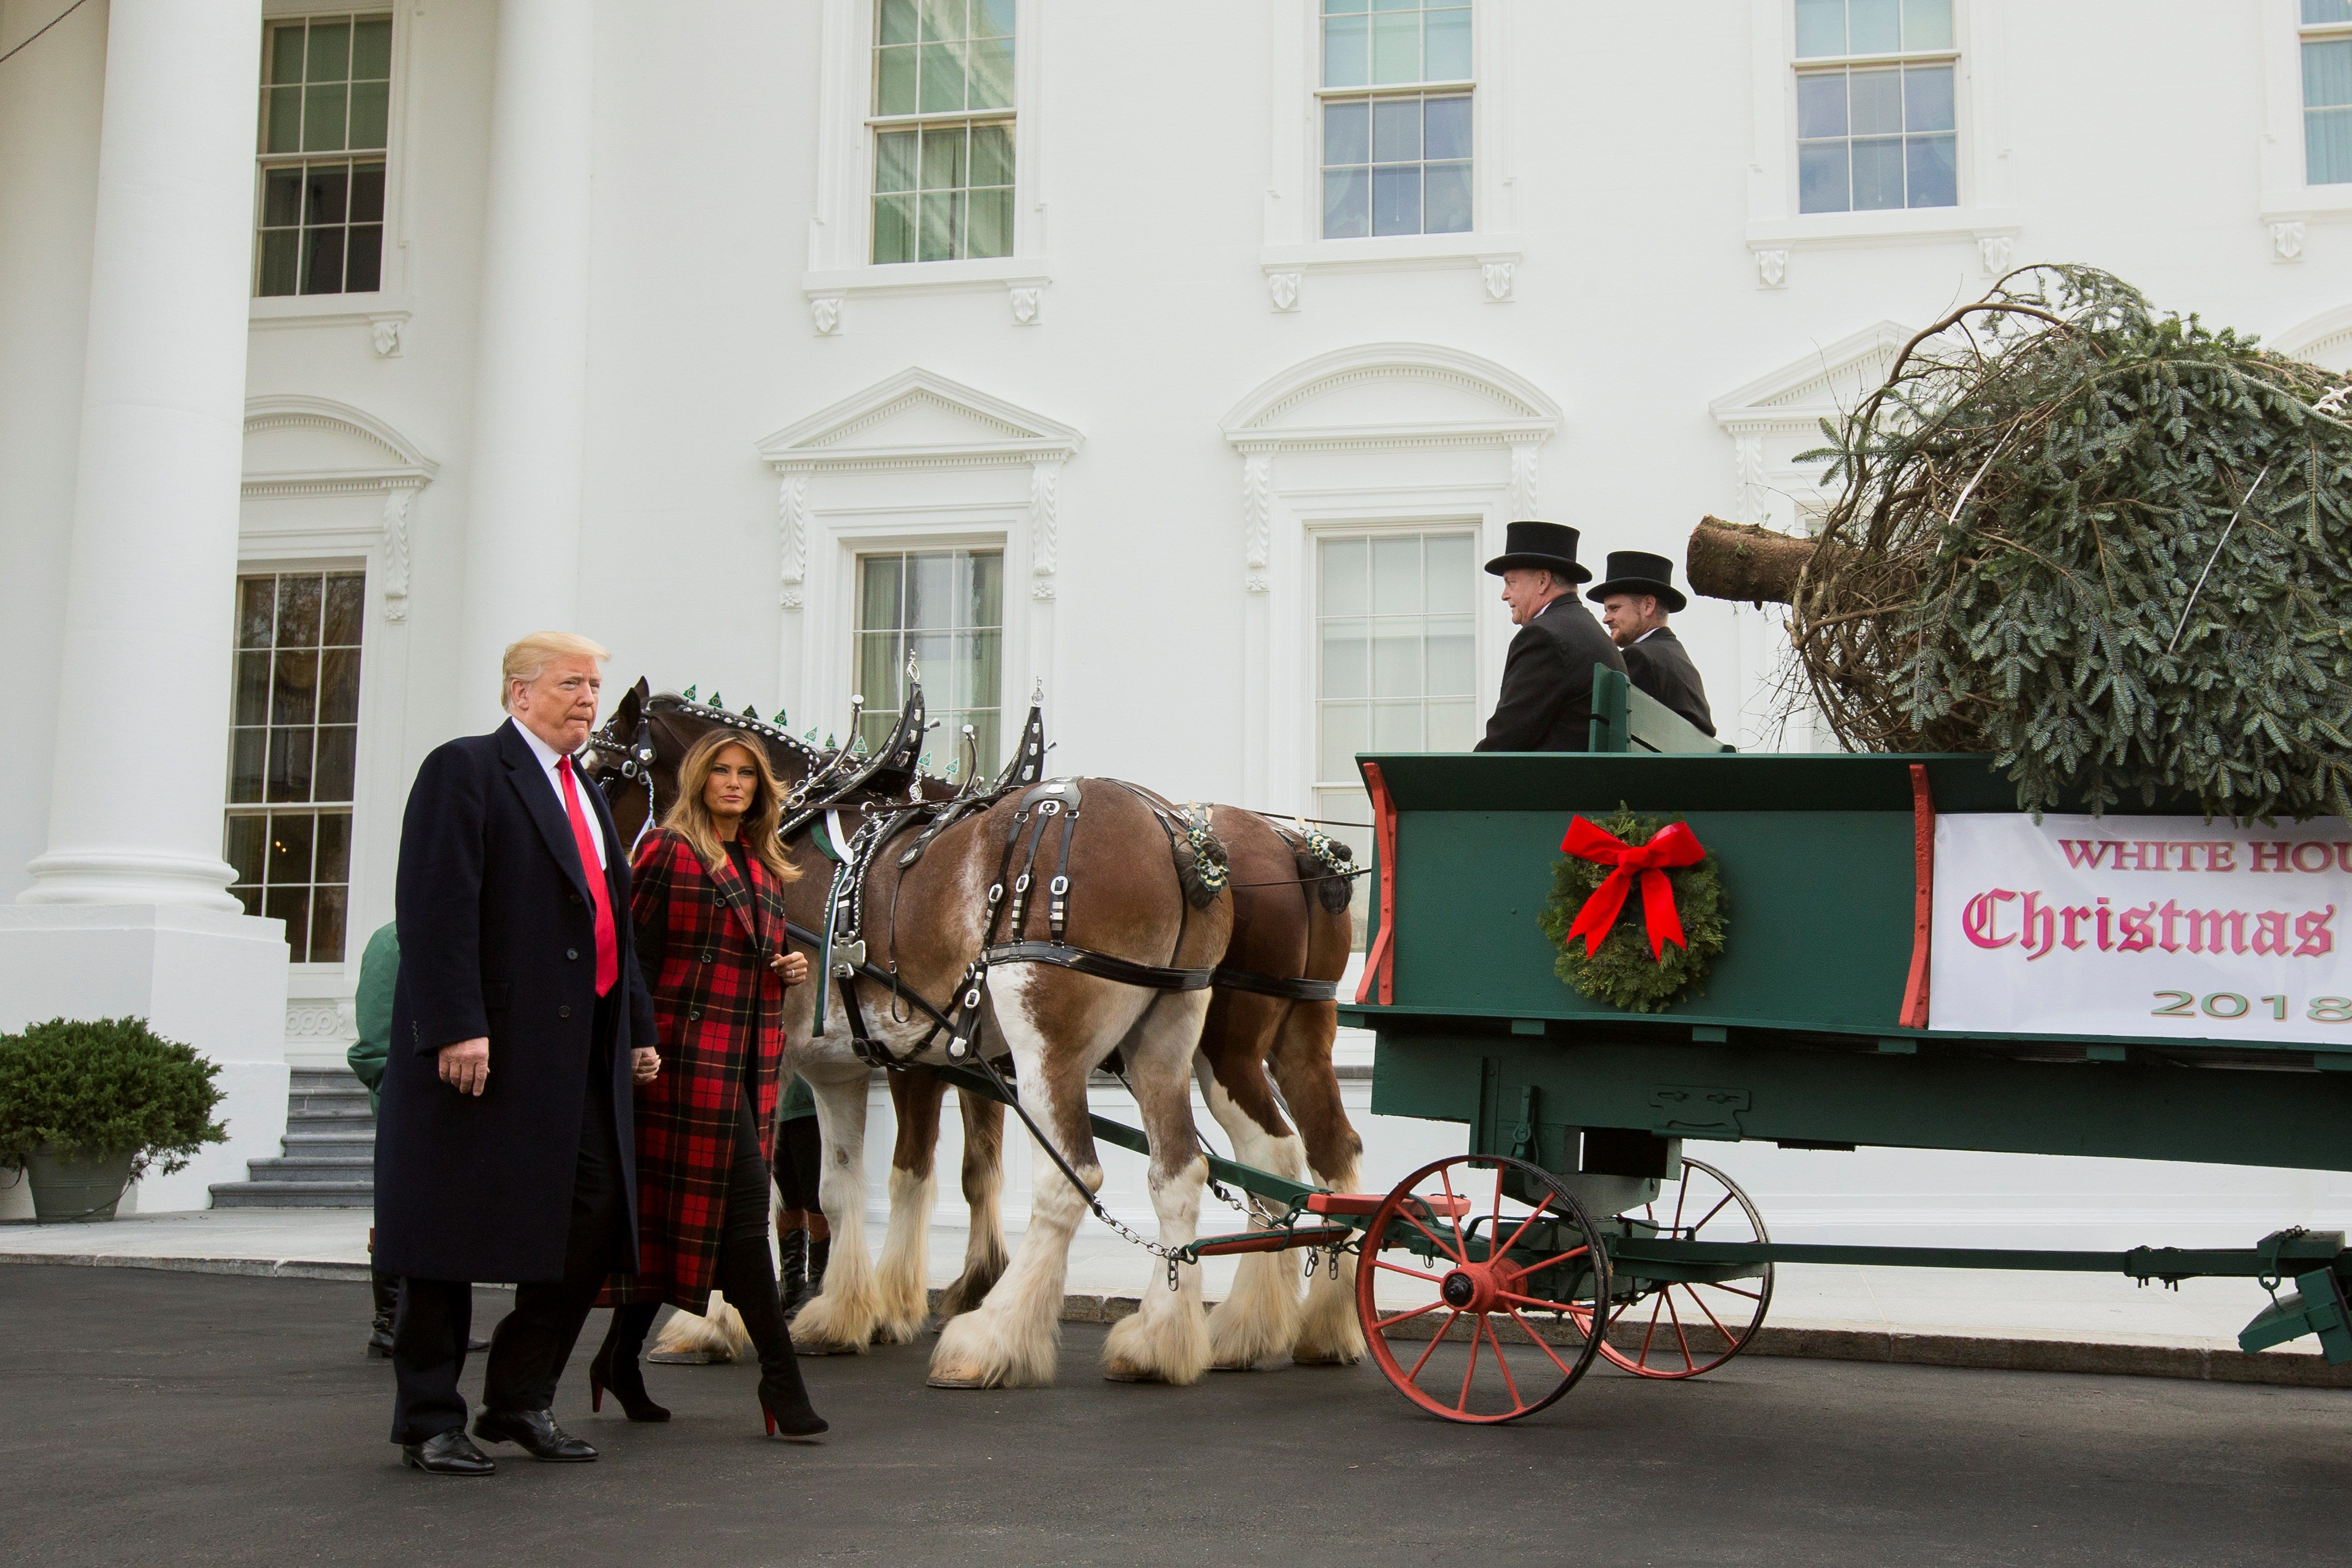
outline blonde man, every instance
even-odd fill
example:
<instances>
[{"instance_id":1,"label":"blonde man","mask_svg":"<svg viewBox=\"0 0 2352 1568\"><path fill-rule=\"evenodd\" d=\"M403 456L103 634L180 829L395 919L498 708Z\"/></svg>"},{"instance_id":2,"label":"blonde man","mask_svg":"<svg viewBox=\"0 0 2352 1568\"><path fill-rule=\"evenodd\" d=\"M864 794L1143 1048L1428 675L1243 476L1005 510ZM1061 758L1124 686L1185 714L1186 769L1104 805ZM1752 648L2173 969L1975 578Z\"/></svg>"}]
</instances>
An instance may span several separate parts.
<instances>
[{"instance_id":1,"label":"blonde man","mask_svg":"<svg viewBox=\"0 0 2352 1568\"><path fill-rule=\"evenodd\" d=\"M515 1306L493 1332L476 1437L515 1443L541 1461L592 1461L597 1451L561 1430L550 1415L556 1384L605 1275L636 1268L630 1081L634 1053L655 1046L655 1018L632 947L628 861L598 789L572 765L595 721L605 649L572 634L542 631L511 645L503 660L501 699L509 719L492 733L445 742L422 763L404 812L396 890L400 965L376 1150L377 1264L402 1278L392 1345L397 1384L393 1436L407 1466L436 1475L489 1475L496 1468L466 1436L467 1404L459 1392L474 1282L515 1282Z\"/></svg>"}]
</instances>

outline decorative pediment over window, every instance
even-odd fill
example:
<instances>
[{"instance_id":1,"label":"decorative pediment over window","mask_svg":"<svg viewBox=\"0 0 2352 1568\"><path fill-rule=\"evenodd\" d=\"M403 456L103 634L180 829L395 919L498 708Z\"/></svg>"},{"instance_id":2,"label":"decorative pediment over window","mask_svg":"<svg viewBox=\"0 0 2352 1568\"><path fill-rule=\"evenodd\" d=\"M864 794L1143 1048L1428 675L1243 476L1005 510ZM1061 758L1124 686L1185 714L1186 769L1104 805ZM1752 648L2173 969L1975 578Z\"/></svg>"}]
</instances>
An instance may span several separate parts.
<instances>
[{"instance_id":1,"label":"decorative pediment over window","mask_svg":"<svg viewBox=\"0 0 2352 1568\"><path fill-rule=\"evenodd\" d=\"M2267 346L2339 373L2352 373L2352 305L2345 305L2312 318L2277 335Z\"/></svg>"},{"instance_id":2,"label":"decorative pediment over window","mask_svg":"<svg viewBox=\"0 0 2352 1568\"><path fill-rule=\"evenodd\" d=\"M436 475L437 464L393 427L362 410L329 399L301 395L276 395L248 399L244 426L242 494L247 500L382 494L381 551L373 568L388 620L404 621L409 583L409 542L412 510L415 496ZM379 542L357 537L325 542L362 550Z\"/></svg>"},{"instance_id":3,"label":"decorative pediment over window","mask_svg":"<svg viewBox=\"0 0 2352 1568\"><path fill-rule=\"evenodd\" d=\"M1823 446L1821 421L1837 422L1885 381L1899 351L1916 331L1889 320L1817 349L1713 401L1709 409L1732 442L1736 494L1731 518L1796 533L1807 531L1825 502L1818 485L1822 464L1796 465L1796 454Z\"/></svg>"},{"instance_id":4,"label":"decorative pediment over window","mask_svg":"<svg viewBox=\"0 0 2352 1568\"><path fill-rule=\"evenodd\" d=\"M809 566L809 478L819 472L877 473L924 469L1022 467L1030 468L1029 542L1034 599L1051 600L1058 562L1056 503L1061 465L1077 451L1084 438L1077 428L918 367L908 370L826 407L757 442L759 456L780 475L779 516L782 548L782 605L801 609Z\"/></svg>"}]
</instances>

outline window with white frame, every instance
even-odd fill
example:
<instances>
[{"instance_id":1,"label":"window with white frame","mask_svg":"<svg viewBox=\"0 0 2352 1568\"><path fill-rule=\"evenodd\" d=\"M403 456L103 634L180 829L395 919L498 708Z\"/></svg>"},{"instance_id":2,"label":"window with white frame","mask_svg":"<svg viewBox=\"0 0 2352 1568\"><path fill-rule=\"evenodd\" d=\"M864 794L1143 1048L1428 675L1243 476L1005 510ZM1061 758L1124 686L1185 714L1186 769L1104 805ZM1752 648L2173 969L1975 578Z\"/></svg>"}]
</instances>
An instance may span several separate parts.
<instances>
[{"instance_id":1,"label":"window with white frame","mask_svg":"<svg viewBox=\"0 0 2352 1568\"><path fill-rule=\"evenodd\" d=\"M871 259L877 264L1008 257L1014 238L1014 0L877 0L870 124L874 137Z\"/></svg>"},{"instance_id":2,"label":"window with white frame","mask_svg":"<svg viewBox=\"0 0 2352 1568\"><path fill-rule=\"evenodd\" d=\"M939 721L930 768L943 773L950 761L962 757L961 729L972 726L979 771L992 773L997 768L1001 739L1003 626L1002 550L959 548L861 554L857 559L856 681L866 706L859 733L869 749L882 745L895 725L904 699L903 672L911 652L924 692L929 719Z\"/></svg>"},{"instance_id":3,"label":"window with white frame","mask_svg":"<svg viewBox=\"0 0 2352 1568\"><path fill-rule=\"evenodd\" d=\"M1468 232L1474 225L1472 174L1472 11L1468 0L1322 0L1320 108L1323 237L1329 239L1382 236Z\"/></svg>"},{"instance_id":4,"label":"window with white frame","mask_svg":"<svg viewBox=\"0 0 2352 1568\"><path fill-rule=\"evenodd\" d=\"M2316 184L2352 183L2352 0L2301 0L2301 46L2306 184Z\"/></svg>"},{"instance_id":5,"label":"window with white frame","mask_svg":"<svg viewBox=\"0 0 2352 1568\"><path fill-rule=\"evenodd\" d=\"M1362 752L1468 751L1475 740L1475 533L1464 529L1317 533L1314 552L1317 655L1315 812L1333 821L1366 823L1370 809L1354 758Z\"/></svg>"},{"instance_id":6,"label":"window with white frame","mask_svg":"<svg viewBox=\"0 0 2352 1568\"><path fill-rule=\"evenodd\" d=\"M239 577L234 701L224 857L236 872L231 891L252 915L282 920L293 963L339 963L344 960L365 580L362 572L308 570L244 574Z\"/></svg>"},{"instance_id":7,"label":"window with white frame","mask_svg":"<svg viewBox=\"0 0 2352 1568\"><path fill-rule=\"evenodd\" d=\"M259 121L255 294L266 296L375 292L381 286L392 58L392 19L388 15L341 14L273 21L265 30Z\"/></svg>"},{"instance_id":8,"label":"window with white frame","mask_svg":"<svg viewBox=\"0 0 2352 1568\"><path fill-rule=\"evenodd\" d=\"M1795 0L1795 59L1800 212L1809 213L1957 206L1957 60L1951 0Z\"/></svg>"}]
</instances>

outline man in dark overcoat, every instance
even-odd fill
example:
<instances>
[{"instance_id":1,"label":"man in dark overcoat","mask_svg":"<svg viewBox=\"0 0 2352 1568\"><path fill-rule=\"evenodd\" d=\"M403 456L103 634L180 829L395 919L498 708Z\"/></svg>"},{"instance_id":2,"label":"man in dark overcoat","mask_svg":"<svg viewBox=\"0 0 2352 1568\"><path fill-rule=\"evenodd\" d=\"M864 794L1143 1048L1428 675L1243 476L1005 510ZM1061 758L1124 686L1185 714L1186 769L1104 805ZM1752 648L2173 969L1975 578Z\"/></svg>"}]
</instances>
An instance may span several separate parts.
<instances>
[{"instance_id":1,"label":"man in dark overcoat","mask_svg":"<svg viewBox=\"0 0 2352 1568\"><path fill-rule=\"evenodd\" d=\"M1602 622L1622 652L1631 682L1711 737L1716 733L1701 679L1686 649L1667 625L1667 616L1686 607L1685 596L1671 584L1672 563L1664 557L1642 552L1622 551L1609 553L1606 580L1589 591L1587 597L1602 605Z\"/></svg>"},{"instance_id":2,"label":"man in dark overcoat","mask_svg":"<svg viewBox=\"0 0 2352 1568\"><path fill-rule=\"evenodd\" d=\"M393 1355L397 1385L393 1435L409 1466L437 1474L488 1475L495 1467L466 1436L467 1404L458 1391L475 1282L515 1282L515 1305L492 1333L476 1437L517 1443L538 1459L593 1460L596 1450L558 1428L550 1413L557 1380L605 1276L636 1267L631 1084L635 1053L656 1045L652 1007L632 950L628 861L599 790L572 764L595 720L603 648L570 634L541 633L513 645L504 658L503 701L510 719L491 734L449 741L424 761L406 805L395 890L400 965L376 1147L376 1262L402 1278Z\"/></svg>"},{"instance_id":3,"label":"man in dark overcoat","mask_svg":"<svg viewBox=\"0 0 2352 1568\"><path fill-rule=\"evenodd\" d=\"M1528 520L1508 524L1506 552L1486 563L1485 570L1504 579L1503 596L1519 630L1509 646L1496 706L1476 750L1504 752L1581 752L1589 747L1593 667L1600 665L1622 671L1626 665L1606 633L1574 597L1574 587L1592 575L1575 560L1579 531L1567 525Z\"/></svg>"}]
</instances>

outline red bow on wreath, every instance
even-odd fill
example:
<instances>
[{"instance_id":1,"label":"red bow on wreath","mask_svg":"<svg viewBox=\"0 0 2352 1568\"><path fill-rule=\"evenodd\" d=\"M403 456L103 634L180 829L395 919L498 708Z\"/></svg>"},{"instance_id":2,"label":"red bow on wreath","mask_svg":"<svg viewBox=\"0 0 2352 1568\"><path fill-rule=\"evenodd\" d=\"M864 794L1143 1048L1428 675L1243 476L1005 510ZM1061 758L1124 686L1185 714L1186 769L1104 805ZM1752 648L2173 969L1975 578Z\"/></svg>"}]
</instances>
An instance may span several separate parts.
<instances>
[{"instance_id":1,"label":"red bow on wreath","mask_svg":"<svg viewBox=\"0 0 2352 1568\"><path fill-rule=\"evenodd\" d=\"M1654 962L1662 962L1664 945L1668 942L1688 948L1664 868L1692 866L1702 860L1706 853L1686 823L1666 825L1642 846L1630 846L1580 816L1576 816L1559 847L1567 854L1614 868L1583 904L1568 933L1568 942L1585 936L1589 959L1612 930L1637 877L1641 879L1646 925Z\"/></svg>"}]
</instances>

